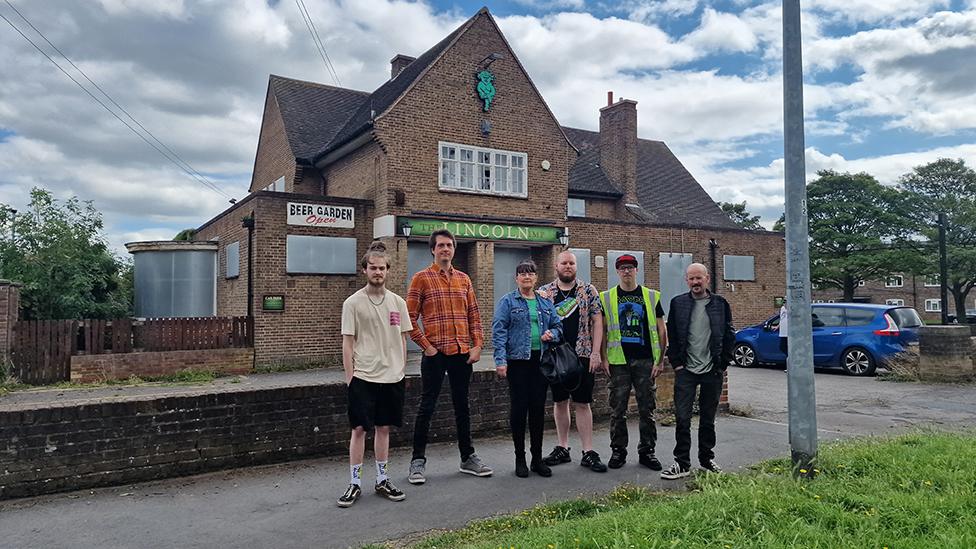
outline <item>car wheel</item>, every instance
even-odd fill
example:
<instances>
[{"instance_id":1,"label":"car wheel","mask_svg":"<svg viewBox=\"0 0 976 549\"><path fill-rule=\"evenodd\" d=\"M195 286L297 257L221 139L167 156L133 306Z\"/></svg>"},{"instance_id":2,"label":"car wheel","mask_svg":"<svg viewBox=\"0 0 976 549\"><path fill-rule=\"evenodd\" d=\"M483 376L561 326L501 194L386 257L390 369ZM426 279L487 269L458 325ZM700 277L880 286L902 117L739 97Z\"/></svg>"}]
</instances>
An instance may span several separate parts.
<instances>
[{"instance_id":1,"label":"car wheel","mask_svg":"<svg viewBox=\"0 0 976 549\"><path fill-rule=\"evenodd\" d=\"M749 368L756 365L756 356L754 350L750 345L743 343L738 343L733 350L733 363L737 366L745 368Z\"/></svg>"},{"instance_id":2,"label":"car wheel","mask_svg":"<svg viewBox=\"0 0 976 549\"><path fill-rule=\"evenodd\" d=\"M845 371L850 375L857 376L868 376L874 374L876 367L875 360L868 351L860 347L852 347L844 352L841 358L841 365Z\"/></svg>"}]
</instances>

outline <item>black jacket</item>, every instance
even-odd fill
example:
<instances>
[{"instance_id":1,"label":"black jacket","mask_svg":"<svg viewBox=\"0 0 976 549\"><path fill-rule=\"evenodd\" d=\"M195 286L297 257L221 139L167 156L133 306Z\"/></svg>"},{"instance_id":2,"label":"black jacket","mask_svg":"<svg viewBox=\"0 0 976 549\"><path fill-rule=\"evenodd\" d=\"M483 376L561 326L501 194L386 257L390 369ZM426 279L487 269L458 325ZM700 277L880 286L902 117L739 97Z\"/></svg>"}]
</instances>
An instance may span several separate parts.
<instances>
[{"instance_id":1,"label":"black jacket","mask_svg":"<svg viewBox=\"0 0 976 549\"><path fill-rule=\"evenodd\" d=\"M706 312L710 320L711 333L710 348L712 357L717 359L714 364L715 368L722 371L726 370L731 360L735 338L730 305L721 295L711 294L711 300L706 306ZM672 366L685 366L687 362L688 344L691 312L694 302L691 292L676 296L671 301L667 322L669 347L666 354Z\"/></svg>"}]
</instances>

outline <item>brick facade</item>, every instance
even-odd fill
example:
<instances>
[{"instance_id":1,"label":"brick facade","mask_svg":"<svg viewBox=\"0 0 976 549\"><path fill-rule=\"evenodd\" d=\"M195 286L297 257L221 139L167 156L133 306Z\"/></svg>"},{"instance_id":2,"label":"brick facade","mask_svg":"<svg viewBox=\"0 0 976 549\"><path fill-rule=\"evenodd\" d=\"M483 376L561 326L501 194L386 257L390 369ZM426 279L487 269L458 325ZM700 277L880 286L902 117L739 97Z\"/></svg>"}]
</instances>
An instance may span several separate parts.
<instances>
[{"instance_id":1,"label":"brick facade","mask_svg":"<svg viewBox=\"0 0 976 549\"><path fill-rule=\"evenodd\" d=\"M186 370L215 372L224 375L239 375L251 372L254 355L253 348L233 348L227 349L193 350L156 352L140 352L113 354L75 355L71 357L70 372L70 381L74 383L97 383L111 380L126 379L132 376L145 378L166 376Z\"/></svg>"},{"instance_id":2,"label":"brick facade","mask_svg":"<svg viewBox=\"0 0 976 549\"><path fill-rule=\"evenodd\" d=\"M286 189L293 184L296 168L295 157L288 142L282 117L276 100L269 86L265 106L250 188L251 192L260 191L281 177L285 177L286 183Z\"/></svg>"},{"instance_id":3,"label":"brick facade","mask_svg":"<svg viewBox=\"0 0 976 549\"><path fill-rule=\"evenodd\" d=\"M10 359L10 355L13 343L13 328L19 317L19 292L20 284L5 280L0 280L0 367L5 367Z\"/></svg>"},{"instance_id":4,"label":"brick facade","mask_svg":"<svg viewBox=\"0 0 976 549\"><path fill-rule=\"evenodd\" d=\"M904 305L915 309L924 321L931 323L941 322L941 313L937 311L926 311L926 300L940 300L940 289L938 285L933 285L932 280L927 277L906 274L901 276L901 286L888 286L885 280L875 280L865 281L863 286L859 286L855 289L854 300L858 302L882 304L886 304L889 300L902 300ZM843 302L843 291L835 289L820 289L814 290L812 298L816 302ZM954 299L950 293L948 297L948 311L950 315L955 315ZM976 308L976 294L972 294L967 300L967 308ZM892 285L897 281L891 280Z\"/></svg>"}]
</instances>

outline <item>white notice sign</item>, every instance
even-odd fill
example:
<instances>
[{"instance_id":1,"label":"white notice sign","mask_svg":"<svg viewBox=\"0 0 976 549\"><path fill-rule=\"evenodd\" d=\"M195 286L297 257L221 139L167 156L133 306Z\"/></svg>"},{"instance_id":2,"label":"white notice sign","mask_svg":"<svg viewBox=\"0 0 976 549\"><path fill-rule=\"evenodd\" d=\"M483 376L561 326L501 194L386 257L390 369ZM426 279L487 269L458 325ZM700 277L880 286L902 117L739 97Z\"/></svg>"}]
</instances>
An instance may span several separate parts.
<instances>
[{"instance_id":1,"label":"white notice sign","mask_svg":"<svg viewBox=\"0 0 976 549\"><path fill-rule=\"evenodd\" d=\"M354 228L354 207L320 204L294 203L290 202L287 205L287 224L292 225L344 228Z\"/></svg>"}]
</instances>

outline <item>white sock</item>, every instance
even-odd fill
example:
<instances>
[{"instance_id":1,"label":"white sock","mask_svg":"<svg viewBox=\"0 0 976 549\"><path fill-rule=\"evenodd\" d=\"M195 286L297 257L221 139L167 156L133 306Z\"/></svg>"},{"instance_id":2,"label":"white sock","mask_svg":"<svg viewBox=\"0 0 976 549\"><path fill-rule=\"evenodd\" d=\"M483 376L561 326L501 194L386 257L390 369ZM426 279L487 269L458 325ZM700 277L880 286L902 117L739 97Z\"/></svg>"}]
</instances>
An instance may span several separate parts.
<instances>
[{"instance_id":1,"label":"white sock","mask_svg":"<svg viewBox=\"0 0 976 549\"><path fill-rule=\"evenodd\" d=\"M358 464L352 465L350 466L351 480L351 484L361 486L361 475L362 463Z\"/></svg>"},{"instance_id":2,"label":"white sock","mask_svg":"<svg viewBox=\"0 0 976 549\"><path fill-rule=\"evenodd\" d=\"M387 461L376 461L376 484L379 484L388 479L387 470Z\"/></svg>"}]
</instances>

